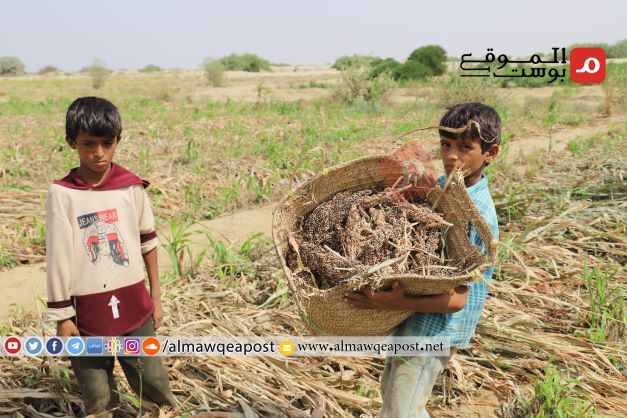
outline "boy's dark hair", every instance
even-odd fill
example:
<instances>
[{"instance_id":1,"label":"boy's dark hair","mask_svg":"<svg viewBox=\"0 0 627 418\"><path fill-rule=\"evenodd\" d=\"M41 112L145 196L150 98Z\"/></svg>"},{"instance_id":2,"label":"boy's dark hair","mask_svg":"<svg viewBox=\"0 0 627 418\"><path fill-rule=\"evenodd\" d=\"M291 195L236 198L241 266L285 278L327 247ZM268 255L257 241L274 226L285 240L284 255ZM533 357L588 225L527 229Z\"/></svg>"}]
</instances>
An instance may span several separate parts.
<instances>
[{"instance_id":1,"label":"boy's dark hair","mask_svg":"<svg viewBox=\"0 0 627 418\"><path fill-rule=\"evenodd\" d=\"M471 124L471 128L462 133L451 133L439 129L440 136L451 139L458 139L465 138L480 139L482 152L486 152L492 144L500 144L501 136L501 120L495 109L489 106L476 102L469 102L467 103L460 103L448 108L446 112L441 119L440 126L452 128L459 128L466 127L469 120L472 120L480 126L480 133L475 124Z\"/></svg>"},{"instance_id":2,"label":"boy's dark hair","mask_svg":"<svg viewBox=\"0 0 627 418\"><path fill-rule=\"evenodd\" d=\"M79 98L73 101L69 107L66 116L66 139L75 141L81 131L90 135L97 137L107 137L120 139L122 128L122 121L116 106L106 99L91 96Z\"/></svg>"}]
</instances>

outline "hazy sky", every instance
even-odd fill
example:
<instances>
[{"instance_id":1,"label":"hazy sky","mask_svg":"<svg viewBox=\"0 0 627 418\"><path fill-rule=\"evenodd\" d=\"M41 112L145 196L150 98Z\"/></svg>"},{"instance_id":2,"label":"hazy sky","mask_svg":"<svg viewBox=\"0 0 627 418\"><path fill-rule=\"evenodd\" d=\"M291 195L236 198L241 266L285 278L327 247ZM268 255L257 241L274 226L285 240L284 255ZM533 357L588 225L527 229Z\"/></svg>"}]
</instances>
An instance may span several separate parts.
<instances>
[{"instance_id":1,"label":"hazy sky","mask_svg":"<svg viewBox=\"0 0 627 418\"><path fill-rule=\"evenodd\" d=\"M547 1L474 0L470 1L324 0L309 1L265 0L182 1L146 0L68 1L0 0L0 55L19 56L31 73L48 64L67 70L77 70L89 64L96 58L102 58L109 68L140 68L150 63L164 67L196 68L206 56L220 57L232 53L253 52L277 63L302 64L330 64L339 56L349 54L373 55L404 60L414 48L429 44L440 44L452 56L460 57L462 53L485 54L486 48L494 48L494 52L521 56L582 41L611 43L627 38L627 1Z\"/></svg>"}]
</instances>

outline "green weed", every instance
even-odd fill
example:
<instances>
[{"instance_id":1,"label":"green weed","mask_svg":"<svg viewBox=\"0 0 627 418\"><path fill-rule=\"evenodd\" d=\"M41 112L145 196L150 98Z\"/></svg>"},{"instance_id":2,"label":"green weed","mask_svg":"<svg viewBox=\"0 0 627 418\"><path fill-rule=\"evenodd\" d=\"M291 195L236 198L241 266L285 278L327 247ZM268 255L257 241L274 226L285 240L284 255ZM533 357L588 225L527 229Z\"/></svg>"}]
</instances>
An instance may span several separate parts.
<instances>
[{"instance_id":1,"label":"green weed","mask_svg":"<svg viewBox=\"0 0 627 418\"><path fill-rule=\"evenodd\" d=\"M57 382L62 389L67 393L71 392L75 385L75 381L71 374L69 369L65 367L59 366L58 369L58 374L56 377Z\"/></svg>"},{"instance_id":2,"label":"green weed","mask_svg":"<svg viewBox=\"0 0 627 418\"><path fill-rule=\"evenodd\" d=\"M528 418L574 418L587 417L589 418L598 417L596 409L593 403L587 399L586 395L580 387L584 384L580 380L561 376L556 366L552 364L552 359L550 359L544 371L544 379L537 379L535 385L535 391L534 398L528 401L523 401L518 416Z\"/></svg>"},{"instance_id":3,"label":"green weed","mask_svg":"<svg viewBox=\"0 0 627 418\"><path fill-rule=\"evenodd\" d=\"M254 273L253 262L258 252L267 242L263 237L263 233L257 233L247 239L236 249L226 246L222 241L215 239L208 234L209 243L209 247L212 251L211 256L212 265L211 269L214 274L222 280L232 280L239 276Z\"/></svg>"},{"instance_id":4,"label":"green weed","mask_svg":"<svg viewBox=\"0 0 627 418\"><path fill-rule=\"evenodd\" d=\"M198 159L199 153L196 142L193 138L188 138L183 148L183 156L182 154L184 164L190 164L194 162Z\"/></svg>"},{"instance_id":5,"label":"green weed","mask_svg":"<svg viewBox=\"0 0 627 418\"><path fill-rule=\"evenodd\" d=\"M579 156L583 154L593 148L600 138L600 135L594 135L588 138L582 138L578 137L568 143L568 148L570 152L574 155Z\"/></svg>"},{"instance_id":6,"label":"green weed","mask_svg":"<svg viewBox=\"0 0 627 418\"><path fill-rule=\"evenodd\" d=\"M0 268L10 268L18 264L15 258L11 256L5 246L1 243L0 244Z\"/></svg>"},{"instance_id":7,"label":"green weed","mask_svg":"<svg viewBox=\"0 0 627 418\"><path fill-rule=\"evenodd\" d=\"M192 250L192 241L190 237L194 234L191 229L198 224L195 222L188 222L180 223L174 219L170 221L170 233L166 238L166 244L163 245L167 253L173 268L174 272L177 277L188 275L192 277L196 277L199 271L199 267L207 252L207 247L203 248L196 255ZM188 262L187 269L185 265L185 258Z\"/></svg>"},{"instance_id":8,"label":"green weed","mask_svg":"<svg viewBox=\"0 0 627 418\"><path fill-rule=\"evenodd\" d=\"M356 391L357 395L370 398L374 398L378 396L378 392L377 390L373 388L372 383L364 379L359 379L357 382L357 387Z\"/></svg>"},{"instance_id":9,"label":"green weed","mask_svg":"<svg viewBox=\"0 0 627 418\"><path fill-rule=\"evenodd\" d=\"M590 306L587 321L589 325L590 338L595 342L600 343L608 341L620 341L624 340L627 321L627 313L625 302L627 295L619 286L613 283L616 276L619 270L619 267L611 273L602 273L597 265L591 268L587 265L584 265L583 275L590 297Z\"/></svg>"}]
</instances>

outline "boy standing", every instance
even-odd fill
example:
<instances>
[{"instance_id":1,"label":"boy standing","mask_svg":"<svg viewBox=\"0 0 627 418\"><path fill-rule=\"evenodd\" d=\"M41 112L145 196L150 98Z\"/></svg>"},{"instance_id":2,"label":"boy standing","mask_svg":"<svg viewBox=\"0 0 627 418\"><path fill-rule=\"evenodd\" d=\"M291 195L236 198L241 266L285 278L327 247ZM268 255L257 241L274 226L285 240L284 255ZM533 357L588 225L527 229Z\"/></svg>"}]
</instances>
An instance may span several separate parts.
<instances>
[{"instance_id":1,"label":"boy standing","mask_svg":"<svg viewBox=\"0 0 627 418\"><path fill-rule=\"evenodd\" d=\"M80 165L62 179L54 181L48 190L46 214L46 246L48 301L47 320L57 321L57 335L64 337L79 335L108 336L154 336L163 319L157 267L157 235L154 229L154 218L144 188L150 184L113 162L114 153L121 138L122 124L117 108L109 101L94 96L75 99L68 109L66 117L66 141L78 154ZM114 357L71 357L72 366L82 392L87 414L98 414L118 406L119 401L113 376ZM167 375L159 357L118 357L130 385L136 393L155 404L176 406ZM150 295L144 283L144 264L150 284Z\"/></svg>"},{"instance_id":2,"label":"boy standing","mask_svg":"<svg viewBox=\"0 0 627 418\"><path fill-rule=\"evenodd\" d=\"M396 328L395 336L450 337L451 349L467 347L481 314L488 291L487 285L481 279L464 286L460 286L444 294L424 296L409 296L404 294L402 287L398 282L393 282L391 291L379 292L347 293L347 301L356 307L411 311L417 312ZM440 152L446 175L439 178L438 183L443 186L447 178L455 168L464 170L467 192L497 240L499 235L496 212L489 188L487 178L483 173L484 168L491 163L498 154L501 135L501 119L492 107L473 102L459 104L449 108L438 125L450 128L468 128L461 133L453 134L440 129ZM430 417L425 407L428 401L437 376L443 371L450 357L413 357L409 358L387 357L381 387L383 402L381 418ZM485 250L484 244L472 226L469 232L470 243ZM487 282L491 281L493 270L492 266L483 275Z\"/></svg>"}]
</instances>

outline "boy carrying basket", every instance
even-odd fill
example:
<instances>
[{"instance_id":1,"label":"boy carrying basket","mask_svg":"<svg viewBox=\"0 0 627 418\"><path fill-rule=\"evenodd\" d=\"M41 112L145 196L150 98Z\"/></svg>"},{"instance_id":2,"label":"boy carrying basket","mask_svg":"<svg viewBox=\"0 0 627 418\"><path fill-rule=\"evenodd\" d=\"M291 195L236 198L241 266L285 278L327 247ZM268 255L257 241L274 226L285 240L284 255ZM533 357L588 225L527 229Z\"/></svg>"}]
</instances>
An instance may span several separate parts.
<instances>
[{"instance_id":1,"label":"boy carrying basket","mask_svg":"<svg viewBox=\"0 0 627 418\"><path fill-rule=\"evenodd\" d=\"M396 328L395 335L400 336L435 337L449 337L452 349L467 347L480 317L489 288L484 281L478 280L440 295L416 296L406 295L398 282L393 282L391 291L373 292L369 290L345 294L347 302L358 308L411 311L416 312ZM489 227L494 239L498 239L499 233L496 212L488 184L488 180L482 171L497 157L501 136L501 119L493 107L474 102L459 104L449 108L440 121L440 127L461 128L462 133L453 133L440 129L440 152L446 175L436 181L443 187L447 178L455 169L462 169L465 174L464 179L468 194ZM381 411L381 418L429 418L426 406L437 378L451 357L420 356L408 358L387 357L381 384L383 403ZM474 227L469 228L469 239L472 244L484 250L485 246ZM487 283L492 280L493 267L482 274ZM435 181L426 174L423 179L424 185Z\"/></svg>"}]
</instances>

